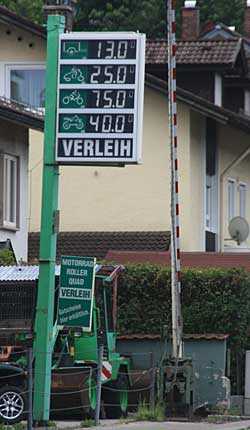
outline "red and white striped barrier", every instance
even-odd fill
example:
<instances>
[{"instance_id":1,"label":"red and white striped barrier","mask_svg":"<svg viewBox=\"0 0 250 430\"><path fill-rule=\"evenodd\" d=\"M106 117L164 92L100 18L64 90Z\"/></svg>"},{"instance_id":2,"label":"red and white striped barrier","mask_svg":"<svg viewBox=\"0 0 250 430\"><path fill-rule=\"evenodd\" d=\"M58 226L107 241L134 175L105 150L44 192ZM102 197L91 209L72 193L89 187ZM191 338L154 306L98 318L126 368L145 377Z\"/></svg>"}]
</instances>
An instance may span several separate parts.
<instances>
[{"instance_id":1,"label":"red and white striped barrier","mask_svg":"<svg viewBox=\"0 0 250 430\"><path fill-rule=\"evenodd\" d=\"M112 364L108 361L103 361L102 366L102 373L101 380L104 381L111 378L112 374Z\"/></svg>"},{"instance_id":2,"label":"red and white striped barrier","mask_svg":"<svg viewBox=\"0 0 250 430\"><path fill-rule=\"evenodd\" d=\"M179 196L178 168L177 133L177 108L176 85L176 48L175 25L175 13L174 0L168 0L168 87L169 109L169 129L170 151L170 165L171 187L171 245L172 289L172 311L173 315L172 319L173 323L173 355L177 357L181 357L182 320L181 315L180 293L181 287L180 256L180 247Z\"/></svg>"}]
</instances>

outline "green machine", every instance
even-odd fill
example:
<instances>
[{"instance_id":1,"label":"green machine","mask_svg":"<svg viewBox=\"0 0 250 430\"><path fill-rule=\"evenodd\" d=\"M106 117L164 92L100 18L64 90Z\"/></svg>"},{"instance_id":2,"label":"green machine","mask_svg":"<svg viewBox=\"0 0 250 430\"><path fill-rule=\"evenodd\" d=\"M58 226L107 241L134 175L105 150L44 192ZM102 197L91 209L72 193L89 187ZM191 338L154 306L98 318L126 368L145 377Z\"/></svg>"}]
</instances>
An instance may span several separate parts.
<instances>
[{"instance_id":1,"label":"green machine","mask_svg":"<svg viewBox=\"0 0 250 430\"><path fill-rule=\"evenodd\" d=\"M84 417L94 418L97 402L97 382L98 352L101 345L103 349L102 363L101 392L102 413L108 418L115 418L127 415L128 405L128 392L131 384L130 369L130 359L116 351L117 279L122 270L122 266L96 265L95 282L91 332L85 332L79 327L57 329L56 314L57 316L59 267L56 265L55 287L56 295L55 299L52 361L50 409L52 414L62 413L79 414ZM25 354L27 346L33 343L34 333L33 329L36 304L38 273L38 266L12 266L7 269L1 265L0 300L0 327L2 351L8 347L8 355L3 357L0 367L1 380L0 397L0 421L12 423L24 420L28 405L27 398L27 390L28 382L27 378Z\"/></svg>"}]
</instances>

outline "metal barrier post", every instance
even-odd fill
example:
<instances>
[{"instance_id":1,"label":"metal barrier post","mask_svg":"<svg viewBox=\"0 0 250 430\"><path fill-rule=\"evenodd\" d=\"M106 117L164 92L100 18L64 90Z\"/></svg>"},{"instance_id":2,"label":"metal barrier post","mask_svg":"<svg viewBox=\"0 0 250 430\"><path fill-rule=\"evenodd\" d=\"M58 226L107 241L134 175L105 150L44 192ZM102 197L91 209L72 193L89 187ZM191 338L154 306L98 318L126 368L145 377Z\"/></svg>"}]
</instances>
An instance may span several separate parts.
<instances>
[{"instance_id":1,"label":"metal barrier post","mask_svg":"<svg viewBox=\"0 0 250 430\"><path fill-rule=\"evenodd\" d=\"M150 356L150 407L153 408L154 408L155 404L155 369L153 363L153 354L151 351Z\"/></svg>"},{"instance_id":2,"label":"metal barrier post","mask_svg":"<svg viewBox=\"0 0 250 430\"><path fill-rule=\"evenodd\" d=\"M101 385L102 367L102 362L104 346L102 345L100 345L98 352L98 362L97 381L97 401L95 413L95 424L98 425L99 425L100 410L101 398Z\"/></svg>"},{"instance_id":3,"label":"metal barrier post","mask_svg":"<svg viewBox=\"0 0 250 430\"><path fill-rule=\"evenodd\" d=\"M28 347L27 353L28 375L28 415L27 430L32 430L33 422L32 400L32 398L33 380L32 369L32 365L33 351L32 347Z\"/></svg>"}]
</instances>

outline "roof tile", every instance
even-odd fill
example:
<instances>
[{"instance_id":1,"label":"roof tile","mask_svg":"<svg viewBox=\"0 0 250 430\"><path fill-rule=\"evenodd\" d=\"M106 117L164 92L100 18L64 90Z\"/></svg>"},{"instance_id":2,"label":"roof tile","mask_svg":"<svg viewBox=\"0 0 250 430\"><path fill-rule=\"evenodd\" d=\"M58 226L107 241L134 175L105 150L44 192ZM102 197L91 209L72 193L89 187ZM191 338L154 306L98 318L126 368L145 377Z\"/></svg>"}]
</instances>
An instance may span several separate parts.
<instances>
[{"instance_id":1,"label":"roof tile","mask_svg":"<svg viewBox=\"0 0 250 430\"><path fill-rule=\"evenodd\" d=\"M232 39L228 40L207 40L185 41L181 41L177 42L177 49L176 58L177 64L190 65L218 65L233 66L240 48L240 43L238 39ZM146 44L146 64L166 64L168 61L168 44L167 40L161 39L151 40L149 39Z\"/></svg>"},{"instance_id":2,"label":"roof tile","mask_svg":"<svg viewBox=\"0 0 250 430\"><path fill-rule=\"evenodd\" d=\"M166 231L165 232L159 231L140 231L135 232L62 232L57 235L57 261L59 261L61 255L73 255L92 256L101 259L105 257L109 250L156 251L166 251L169 249L170 239L170 233ZM39 258L39 249L40 233L29 233L28 248L28 259L31 261Z\"/></svg>"}]
</instances>

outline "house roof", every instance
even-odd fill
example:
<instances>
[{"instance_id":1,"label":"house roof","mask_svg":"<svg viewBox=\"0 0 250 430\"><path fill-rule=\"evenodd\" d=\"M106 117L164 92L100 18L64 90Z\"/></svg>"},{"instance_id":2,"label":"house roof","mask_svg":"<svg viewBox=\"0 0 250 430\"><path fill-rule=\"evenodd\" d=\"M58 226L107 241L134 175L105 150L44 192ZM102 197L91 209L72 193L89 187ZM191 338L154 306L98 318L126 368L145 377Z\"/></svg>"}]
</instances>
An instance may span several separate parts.
<instances>
[{"instance_id":1,"label":"house roof","mask_svg":"<svg viewBox=\"0 0 250 430\"><path fill-rule=\"evenodd\" d=\"M177 100L181 101L186 104L190 106L191 109L203 114L225 125L231 125L244 131L250 134L250 117L245 115L238 114L221 107L217 106L211 102L203 98L183 89L179 87L177 89ZM168 94L167 83L164 81L150 74L146 74L146 84L153 89L160 91L166 95Z\"/></svg>"},{"instance_id":2,"label":"house roof","mask_svg":"<svg viewBox=\"0 0 250 430\"><path fill-rule=\"evenodd\" d=\"M166 251L169 249L170 239L170 232L156 231L112 232L106 232L60 232L57 237L57 261L59 261L61 255L77 255L97 257L99 259L103 259L110 249L123 250L133 250L140 251L144 250L151 251ZM31 261L39 258L39 249L40 233L33 233L29 233L28 244L28 260Z\"/></svg>"},{"instance_id":3,"label":"house roof","mask_svg":"<svg viewBox=\"0 0 250 430\"><path fill-rule=\"evenodd\" d=\"M233 40L207 40L185 41L177 41L177 64L190 65L216 65L233 66L239 53L241 44L237 37ZM46 39L46 27L37 24L17 14L2 6L0 6L0 22L17 27L30 32L35 35ZM167 48L168 44L167 39L160 39L152 40L148 39L146 43L146 64L166 64L168 60Z\"/></svg>"},{"instance_id":4,"label":"house roof","mask_svg":"<svg viewBox=\"0 0 250 430\"><path fill-rule=\"evenodd\" d=\"M23 105L13 101L4 97L0 97L0 118L19 124L26 127L41 130L43 130L44 126L44 116L43 112L29 106Z\"/></svg>"},{"instance_id":5,"label":"house roof","mask_svg":"<svg viewBox=\"0 0 250 430\"><path fill-rule=\"evenodd\" d=\"M23 30L30 32L35 35L44 38L46 38L46 28L40 25L35 23L30 20L15 13L3 6L0 6L0 22L9 25L13 25Z\"/></svg>"},{"instance_id":6,"label":"house roof","mask_svg":"<svg viewBox=\"0 0 250 430\"><path fill-rule=\"evenodd\" d=\"M206 24L204 29L200 36L200 39L210 39L217 38L217 39L224 38L222 39L228 38L232 39L233 38L242 38L242 35L223 23L212 23L210 22Z\"/></svg>"},{"instance_id":7,"label":"house roof","mask_svg":"<svg viewBox=\"0 0 250 430\"><path fill-rule=\"evenodd\" d=\"M234 268L243 268L250 272L250 252L235 253L227 252L221 253L212 252L214 253L204 252L181 252L181 268L223 268L227 269ZM110 250L105 257L105 261L110 261L119 264L154 264L170 266L171 264L171 257L169 252L152 252L126 251Z\"/></svg>"},{"instance_id":8,"label":"house roof","mask_svg":"<svg viewBox=\"0 0 250 430\"><path fill-rule=\"evenodd\" d=\"M39 265L13 265L11 266L0 266L0 282L21 282L25 281L29 282L38 280L39 276ZM99 276L103 276L107 277L111 281L117 276L120 271L125 269L121 266L95 264L95 274ZM61 267L60 265L55 265L55 276L60 276Z\"/></svg>"},{"instance_id":9,"label":"house roof","mask_svg":"<svg viewBox=\"0 0 250 430\"><path fill-rule=\"evenodd\" d=\"M233 67L236 61L238 55L241 49L241 40L234 38L236 39L222 40L206 40L184 41L178 41L177 44L176 59L177 65L193 65L197 66L208 65L215 65L220 66ZM166 64L168 61L168 42L164 39L147 40L146 47L146 64Z\"/></svg>"}]
</instances>

